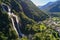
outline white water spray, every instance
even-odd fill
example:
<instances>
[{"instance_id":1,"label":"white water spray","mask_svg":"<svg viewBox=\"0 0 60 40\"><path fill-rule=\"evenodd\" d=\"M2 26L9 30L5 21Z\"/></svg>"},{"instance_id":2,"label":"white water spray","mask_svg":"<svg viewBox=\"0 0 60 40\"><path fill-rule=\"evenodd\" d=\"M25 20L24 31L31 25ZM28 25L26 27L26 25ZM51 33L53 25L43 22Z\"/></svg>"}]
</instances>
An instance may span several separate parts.
<instances>
[{"instance_id":1,"label":"white water spray","mask_svg":"<svg viewBox=\"0 0 60 40\"><path fill-rule=\"evenodd\" d=\"M14 30L16 31L17 34L20 36L22 36L23 38L24 34L22 34L19 27L20 25L19 25L19 19L18 19L18 16L16 16L14 13L11 13L11 10L9 6L5 4L3 2L2 5L4 5L8 7L8 15L9 15L9 17L11 19ZM13 18L14 17L16 19L16 22L17 24L15 26L15 23L14 22L15 22L15 20ZM17 25L17 26L16 26ZM17 30L18 29L18 30Z\"/></svg>"},{"instance_id":2,"label":"white water spray","mask_svg":"<svg viewBox=\"0 0 60 40\"><path fill-rule=\"evenodd\" d=\"M13 27L15 30L17 34L21 35L21 36L24 36L24 34L22 34L19 27L19 24L18 24L19 22L18 16L15 15L14 13L11 13L11 9L10 8L8 8L8 14L10 16L13 25ZM16 24L17 25L17 29L15 28L14 19L12 18L15 17L16 18L16 22L17 24ZM13 17L11 17L12 15ZM17 30L18 29L18 30Z\"/></svg>"}]
</instances>

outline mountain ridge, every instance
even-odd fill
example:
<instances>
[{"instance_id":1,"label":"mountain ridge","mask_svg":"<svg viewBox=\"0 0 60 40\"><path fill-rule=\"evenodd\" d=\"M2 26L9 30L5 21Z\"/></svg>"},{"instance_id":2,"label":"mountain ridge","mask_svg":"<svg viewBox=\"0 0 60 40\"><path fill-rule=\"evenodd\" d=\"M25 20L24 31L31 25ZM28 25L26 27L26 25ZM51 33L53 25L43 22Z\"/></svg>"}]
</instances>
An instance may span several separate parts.
<instances>
[{"instance_id":1,"label":"mountain ridge","mask_svg":"<svg viewBox=\"0 0 60 40\"><path fill-rule=\"evenodd\" d=\"M44 6L40 8L40 9L46 13L47 13L54 16L55 14L55 16L59 16L60 9L59 11L60 7L59 9L60 3L60 1L54 1L56 2L52 2L51 5L47 5L46 3L47 7ZM44 8L43 9L43 7L44 7Z\"/></svg>"}]
</instances>

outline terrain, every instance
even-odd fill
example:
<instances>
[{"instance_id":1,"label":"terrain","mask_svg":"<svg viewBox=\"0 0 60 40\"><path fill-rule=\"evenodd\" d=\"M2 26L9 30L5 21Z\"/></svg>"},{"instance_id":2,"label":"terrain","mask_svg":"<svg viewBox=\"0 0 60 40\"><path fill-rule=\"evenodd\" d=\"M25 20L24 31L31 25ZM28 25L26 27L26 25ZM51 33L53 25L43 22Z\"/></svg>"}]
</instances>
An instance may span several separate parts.
<instances>
[{"instance_id":1,"label":"terrain","mask_svg":"<svg viewBox=\"0 0 60 40\"><path fill-rule=\"evenodd\" d=\"M50 16L44 12L39 9L39 8L34 5L32 1L28 0L12 0L14 1L10 0L0 0L0 40L60 40L59 36L60 38L59 34L60 30L58 32L58 29L59 28L55 29L57 25L58 26L59 25L60 27L59 23L57 24L55 19L56 19L58 18L54 18L50 19ZM54 22L51 21L54 20ZM60 19L59 18L59 20L60 20ZM50 26L50 24L51 24L51 25ZM53 25L53 24L54 24L55 25ZM54 29L53 27L54 26Z\"/></svg>"}]
</instances>

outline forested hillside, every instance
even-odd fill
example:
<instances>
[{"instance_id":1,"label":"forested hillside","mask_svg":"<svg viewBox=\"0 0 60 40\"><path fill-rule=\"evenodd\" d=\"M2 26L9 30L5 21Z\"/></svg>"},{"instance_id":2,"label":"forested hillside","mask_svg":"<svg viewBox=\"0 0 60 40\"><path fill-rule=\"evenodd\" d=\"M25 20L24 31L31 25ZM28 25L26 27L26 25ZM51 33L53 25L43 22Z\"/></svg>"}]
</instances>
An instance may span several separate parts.
<instances>
[{"instance_id":1,"label":"forested hillside","mask_svg":"<svg viewBox=\"0 0 60 40\"><path fill-rule=\"evenodd\" d=\"M59 35L60 34L56 31L54 30L56 29L51 28L51 27L46 25L44 22L45 20L49 19L49 16L45 13L40 10L29 0L0 0L0 40L60 40Z\"/></svg>"}]
</instances>

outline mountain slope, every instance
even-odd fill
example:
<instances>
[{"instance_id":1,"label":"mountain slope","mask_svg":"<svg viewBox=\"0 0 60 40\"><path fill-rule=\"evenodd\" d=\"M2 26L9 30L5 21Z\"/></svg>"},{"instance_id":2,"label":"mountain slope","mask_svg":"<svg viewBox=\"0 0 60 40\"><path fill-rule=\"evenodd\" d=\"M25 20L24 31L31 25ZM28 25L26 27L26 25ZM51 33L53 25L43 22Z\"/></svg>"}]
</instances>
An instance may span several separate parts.
<instances>
[{"instance_id":1,"label":"mountain slope","mask_svg":"<svg viewBox=\"0 0 60 40\"><path fill-rule=\"evenodd\" d=\"M1 20L0 20L0 27L1 27L1 30L0 31L2 35L0 36L1 40L3 39L3 40L18 40L19 39L19 35L18 34L17 35L15 29L13 27L12 21L11 18L15 19L13 20L15 25L15 27L17 29L17 33L20 29L22 33L28 35L30 32L31 34L36 33L31 30L31 31L29 31L26 33L26 30L25 29L29 23L29 26L31 26L38 23L36 23L43 20L45 20L46 18L48 18L48 15L44 13L40 10L29 0L26 1L26 0L13 0L13 1L12 0L0 0L0 13L1 13L0 18ZM18 23L16 23L16 18L12 16L9 16L8 13L9 12L8 8L9 9L9 7L10 7L11 11L10 11L11 14L12 15L12 13L17 16L18 18L17 20L19 20L19 22ZM19 30L17 29L18 26L19 25ZM1 36L3 36L2 38ZM3 39L4 37L5 39ZM5 4L7 4L5 5ZM10 6L8 7L8 6ZM17 24L19 24L17 25ZM32 32L31 31L32 31Z\"/></svg>"},{"instance_id":2,"label":"mountain slope","mask_svg":"<svg viewBox=\"0 0 60 40\"><path fill-rule=\"evenodd\" d=\"M47 15L38 9L30 0L26 1L25 0L21 0L21 2L19 2L19 0L18 1L21 5L25 14L30 18L34 19L36 21L40 21L44 19L39 19L42 18L43 16L47 17ZM39 20L37 20L37 19L38 19Z\"/></svg>"}]
</instances>

